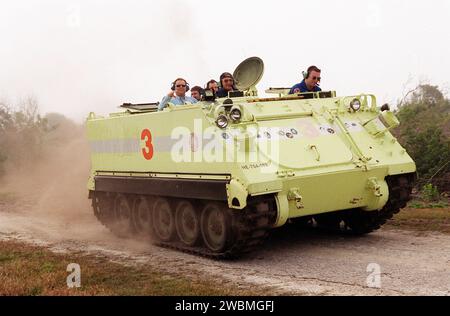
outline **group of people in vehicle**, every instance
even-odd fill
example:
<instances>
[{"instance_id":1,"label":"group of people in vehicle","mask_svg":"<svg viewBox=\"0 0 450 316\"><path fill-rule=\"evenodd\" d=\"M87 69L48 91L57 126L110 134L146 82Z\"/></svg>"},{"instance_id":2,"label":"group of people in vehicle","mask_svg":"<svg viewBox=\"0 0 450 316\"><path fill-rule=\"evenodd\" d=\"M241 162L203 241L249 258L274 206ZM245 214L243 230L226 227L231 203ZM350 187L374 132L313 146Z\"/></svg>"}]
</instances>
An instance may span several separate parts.
<instances>
[{"instance_id":1,"label":"group of people in vehicle","mask_svg":"<svg viewBox=\"0 0 450 316\"><path fill-rule=\"evenodd\" d=\"M190 87L187 81L183 78L178 78L172 82L171 91L165 96L159 104L158 109L163 110L169 102L176 105L194 104L201 100L205 90L210 90L219 98L223 98L228 96L231 91L237 91L232 73L226 72L221 74L219 82L213 79L212 79L206 83L205 88L198 86ZM317 92L322 90L319 86L321 70L315 66L310 66L305 73L303 71L303 79L300 83L296 84L290 89L289 94L294 94L308 92ZM187 91L191 91L191 96L186 96Z\"/></svg>"}]
</instances>

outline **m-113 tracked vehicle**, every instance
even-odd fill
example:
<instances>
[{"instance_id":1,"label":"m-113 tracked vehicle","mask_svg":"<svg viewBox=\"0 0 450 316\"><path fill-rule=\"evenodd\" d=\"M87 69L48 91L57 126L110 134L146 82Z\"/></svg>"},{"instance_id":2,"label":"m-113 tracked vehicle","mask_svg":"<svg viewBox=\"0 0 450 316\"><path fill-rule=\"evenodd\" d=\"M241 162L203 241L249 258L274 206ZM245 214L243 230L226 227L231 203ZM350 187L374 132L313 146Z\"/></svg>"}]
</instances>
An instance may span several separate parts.
<instances>
[{"instance_id":1,"label":"m-113 tracked vehicle","mask_svg":"<svg viewBox=\"0 0 450 316\"><path fill-rule=\"evenodd\" d=\"M91 150L92 169L88 185L89 194L96 217L119 236L151 237L156 244L213 258L236 257L259 246L270 230L290 222L311 221L322 227L347 231L354 234L365 234L376 230L402 208L410 198L416 169L414 162L389 131L400 123L388 107L378 108L375 96L367 94L338 97L334 91L288 95L286 89L267 89L266 93L274 93L273 97L259 97L255 87L263 73L263 61L254 56L241 63L233 73L239 91L230 93L228 98L217 99L210 93L206 93L205 100L193 105L175 106L171 104L162 111L157 111L157 104L123 104L124 111L101 118L91 113L86 123Z\"/></svg>"}]
</instances>

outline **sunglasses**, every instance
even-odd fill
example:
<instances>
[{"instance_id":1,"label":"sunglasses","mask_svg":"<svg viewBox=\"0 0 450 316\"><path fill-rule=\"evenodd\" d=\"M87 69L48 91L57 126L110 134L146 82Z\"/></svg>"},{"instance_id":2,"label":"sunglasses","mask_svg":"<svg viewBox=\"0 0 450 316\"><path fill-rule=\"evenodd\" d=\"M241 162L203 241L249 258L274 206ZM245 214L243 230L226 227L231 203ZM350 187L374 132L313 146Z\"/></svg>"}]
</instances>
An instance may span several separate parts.
<instances>
[{"instance_id":1,"label":"sunglasses","mask_svg":"<svg viewBox=\"0 0 450 316\"><path fill-rule=\"evenodd\" d=\"M178 88L181 87L186 87L186 85L180 84L175 86Z\"/></svg>"},{"instance_id":2,"label":"sunglasses","mask_svg":"<svg viewBox=\"0 0 450 316\"><path fill-rule=\"evenodd\" d=\"M223 79L223 82L232 82L235 80L231 79Z\"/></svg>"},{"instance_id":3,"label":"sunglasses","mask_svg":"<svg viewBox=\"0 0 450 316\"><path fill-rule=\"evenodd\" d=\"M316 76L312 77L312 81L313 80L321 81L321 77L314 77Z\"/></svg>"}]
</instances>

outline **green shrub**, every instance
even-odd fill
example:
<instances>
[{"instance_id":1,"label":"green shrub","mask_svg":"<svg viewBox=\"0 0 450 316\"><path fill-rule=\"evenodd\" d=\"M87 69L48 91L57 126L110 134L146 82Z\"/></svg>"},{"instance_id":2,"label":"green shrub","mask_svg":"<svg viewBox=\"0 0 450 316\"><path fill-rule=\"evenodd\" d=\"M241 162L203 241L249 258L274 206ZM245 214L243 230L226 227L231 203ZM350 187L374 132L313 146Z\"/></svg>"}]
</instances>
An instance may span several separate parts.
<instances>
[{"instance_id":1,"label":"green shrub","mask_svg":"<svg viewBox=\"0 0 450 316\"><path fill-rule=\"evenodd\" d=\"M440 191L448 190L449 186L447 179L450 172L450 100L445 97L438 87L426 84L422 84L411 91L415 91L410 97L402 101L398 104L399 108L396 114L401 122L400 126L393 131L398 140L411 156L416 164L419 177L417 183L419 188L431 182L440 185ZM437 199L433 187L428 186L421 191L425 191L426 198Z\"/></svg>"},{"instance_id":2,"label":"green shrub","mask_svg":"<svg viewBox=\"0 0 450 316\"><path fill-rule=\"evenodd\" d=\"M438 190L437 187L430 183L427 184L422 187L422 189L421 193L423 200L424 200L428 202L438 202L440 199L440 195Z\"/></svg>"}]
</instances>

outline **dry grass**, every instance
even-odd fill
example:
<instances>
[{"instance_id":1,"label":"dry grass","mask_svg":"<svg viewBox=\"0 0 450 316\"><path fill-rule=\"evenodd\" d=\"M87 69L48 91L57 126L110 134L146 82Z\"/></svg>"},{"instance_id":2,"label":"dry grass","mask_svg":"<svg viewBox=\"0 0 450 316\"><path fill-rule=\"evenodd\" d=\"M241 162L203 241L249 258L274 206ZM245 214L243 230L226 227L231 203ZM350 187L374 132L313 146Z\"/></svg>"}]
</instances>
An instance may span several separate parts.
<instances>
[{"instance_id":1,"label":"dry grass","mask_svg":"<svg viewBox=\"0 0 450 316\"><path fill-rule=\"evenodd\" d=\"M164 296L183 295L203 296L208 295L263 295L268 293L261 289L247 290L230 285L225 285L210 281L189 279L182 276L166 275L151 266L129 267L116 263L112 263L109 259L86 255L81 253L67 254L56 254L47 249L10 241L0 241L0 295L128 295L160 295ZM67 288L66 279L69 274L66 270L69 263L78 263L81 268L81 288Z\"/></svg>"},{"instance_id":2,"label":"dry grass","mask_svg":"<svg viewBox=\"0 0 450 316\"><path fill-rule=\"evenodd\" d=\"M388 221L387 227L421 231L435 231L443 233L450 234L450 208L423 208L419 209L415 208L405 208L390 221Z\"/></svg>"}]
</instances>

